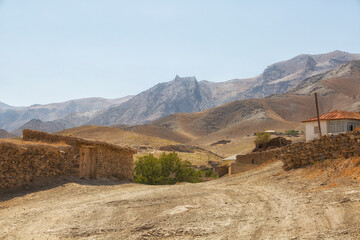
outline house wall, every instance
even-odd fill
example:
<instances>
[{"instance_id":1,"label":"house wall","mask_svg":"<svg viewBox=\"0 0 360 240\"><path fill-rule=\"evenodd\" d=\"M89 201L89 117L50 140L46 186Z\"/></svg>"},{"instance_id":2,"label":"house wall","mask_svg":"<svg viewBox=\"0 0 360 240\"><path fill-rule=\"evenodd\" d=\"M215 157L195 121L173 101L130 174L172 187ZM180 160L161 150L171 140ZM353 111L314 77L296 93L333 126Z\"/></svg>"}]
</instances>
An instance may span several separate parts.
<instances>
[{"instance_id":1,"label":"house wall","mask_svg":"<svg viewBox=\"0 0 360 240\"><path fill-rule=\"evenodd\" d=\"M306 122L305 126L306 140L307 141L308 141L319 138L318 137L318 133L315 133L314 131L314 127L319 125L317 121L312 121L314 122ZM327 134L327 125L326 121L320 121L321 130L322 134L323 135Z\"/></svg>"}]
</instances>

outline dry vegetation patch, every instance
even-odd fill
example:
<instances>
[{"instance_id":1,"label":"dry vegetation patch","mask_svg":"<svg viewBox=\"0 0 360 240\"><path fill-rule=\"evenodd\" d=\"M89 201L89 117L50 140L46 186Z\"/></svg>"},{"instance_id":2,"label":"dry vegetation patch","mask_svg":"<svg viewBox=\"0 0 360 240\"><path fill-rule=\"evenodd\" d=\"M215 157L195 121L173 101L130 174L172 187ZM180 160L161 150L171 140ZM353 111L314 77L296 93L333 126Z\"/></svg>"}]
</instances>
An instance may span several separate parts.
<instances>
[{"instance_id":1,"label":"dry vegetation patch","mask_svg":"<svg viewBox=\"0 0 360 240\"><path fill-rule=\"evenodd\" d=\"M329 160L322 162L318 162L312 166L306 169L313 172L312 177L316 177L316 173L320 177L328 177L329 181L344 181L353 180L360 181L360 157L354 157L346 159L344 158L339 158L335 160Z\"/></svg>"},{"instance_id":2,"label":"dry vegetation patch","mask_svg":"<svg viewBox=\"0 0 360 240\"><path fill-rule=\"evenodd\" d=\"M53 143L49 143L38 141L25 141L21 139L0 139L0 143L3 142L11 143L19 146L32 145L42 145L56 147L63 147L70 146L64 142Z\"/></svg>"}]
</instances>

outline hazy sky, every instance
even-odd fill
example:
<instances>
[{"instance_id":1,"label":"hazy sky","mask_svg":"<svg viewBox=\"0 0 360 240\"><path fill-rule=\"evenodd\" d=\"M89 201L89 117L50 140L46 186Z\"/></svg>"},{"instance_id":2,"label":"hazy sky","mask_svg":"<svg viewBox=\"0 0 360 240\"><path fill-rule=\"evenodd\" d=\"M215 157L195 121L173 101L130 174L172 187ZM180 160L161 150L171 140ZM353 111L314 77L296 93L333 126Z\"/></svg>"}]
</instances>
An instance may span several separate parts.
<instances>
[{"instance_id":1,"label":"hazy sky","mask_svg":"<svg viewBox=\"0 0 360 240\"><path fill-rule=\"evenodd\" d=\"M281 1L231 0L95 0L0 0L0 101L13 105L29 105L37 103L47 103L87 97L95 97L116 98L141 92L160 82L170 81L176 76L194 76L199 80L220 81L257 76L271 63L290 58L303 53L313 54L330 52L336 50L360 53L360 0L285 0Z\"/></svg>"}]
</instances>

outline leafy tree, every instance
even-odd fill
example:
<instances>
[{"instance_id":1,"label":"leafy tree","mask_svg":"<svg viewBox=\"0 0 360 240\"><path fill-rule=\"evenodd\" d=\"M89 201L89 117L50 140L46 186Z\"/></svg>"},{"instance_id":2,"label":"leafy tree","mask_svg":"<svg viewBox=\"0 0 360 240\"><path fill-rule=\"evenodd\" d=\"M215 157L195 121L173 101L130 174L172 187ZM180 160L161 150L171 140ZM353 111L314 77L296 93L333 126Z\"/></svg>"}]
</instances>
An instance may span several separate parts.
<instances>
[{"instance_id":1,"label":"leafy tree","mask_svg":"<svg viewBox=\"0 0 360 240\"><path fill-rule=\"evenodd\" d=\"M182 161L177 154L174 152L169 154L163 153L158 159L151 154L149 154L139 158L135 163L134 174L134 178L137 183L141 183L153 185L168 184L174 184L177 182L197 182L201 181L200 176L201 178L200 172L194 171L196 170L191 167L191 163L187 161Z\"/></svg>"},{"instance_id":2,"label":"leafy tree","mask_svg":"<svg viewBox=\"0 0 360 240\"><path fill-rule=\"evenodd\" d=\"M261 144L265 144L270 141L271 135L270 137L270 133L266 132L256 132L256 136L254 142L254 143L258 145Z\"/></svg>"}]
</instances>

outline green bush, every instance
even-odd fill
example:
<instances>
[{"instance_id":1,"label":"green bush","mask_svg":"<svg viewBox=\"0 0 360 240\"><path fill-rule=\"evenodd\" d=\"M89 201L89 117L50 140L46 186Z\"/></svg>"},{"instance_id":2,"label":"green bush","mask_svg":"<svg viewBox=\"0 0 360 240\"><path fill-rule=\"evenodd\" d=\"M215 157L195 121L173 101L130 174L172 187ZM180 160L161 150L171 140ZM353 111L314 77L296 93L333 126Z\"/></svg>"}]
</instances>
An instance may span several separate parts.
<instances>
[{"instance_id":1,"label":"green bush","mask_svg":"<svg viewBox=\"0 0 360 240\"><path fill-rule=\"evenodd\" d=\"M266 132L256 132L256 136L254 142L256 144L264 144L270 141L271 135L270 137L270 133Z\"/></svg>"},{"instance_id":2,"label":"green bush","mask_svg":"<svg viewBox=\"0 0 360 240\"><path fill-rule=\"evenodd\" d=\"M170 184L174 184L177 182L190 182L192 183L201 181L201 174L191 167L191 163L187 161L182 161L177 154L174 152L169 154L163 153L158 159L151 154L149 154L139 158L135 161L134 176L134 180L138 183L148 184L153 185Z\"/></svg>"},{"instance_id":3,"label":"green bush","mask_svg":"<svg viewBox=\"0 0 360 240\"><path fill-rule=\"evenodd\" d=\"M205 177L209 177L218 178L218 176L213 170L209 168L210 169L202 170L202 173L201 174Z\"/></svg>"},{"instance_id":4,"label":"green bush","mask_svg":"<svg viewBox=\"0 0 360 240\"><path fill-rule=\"evenodd\" d=\"M293 136L297 137L299 135L299 131L295 130L288 130L284 132L286 133L285 134L289 136Z\"/></svg>"}]
</instances>

